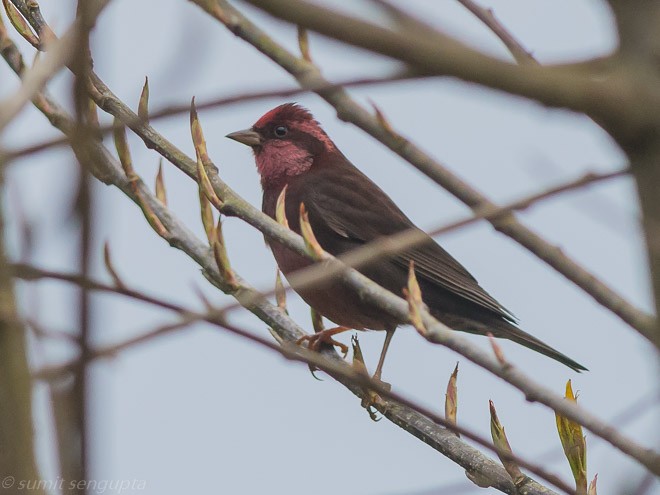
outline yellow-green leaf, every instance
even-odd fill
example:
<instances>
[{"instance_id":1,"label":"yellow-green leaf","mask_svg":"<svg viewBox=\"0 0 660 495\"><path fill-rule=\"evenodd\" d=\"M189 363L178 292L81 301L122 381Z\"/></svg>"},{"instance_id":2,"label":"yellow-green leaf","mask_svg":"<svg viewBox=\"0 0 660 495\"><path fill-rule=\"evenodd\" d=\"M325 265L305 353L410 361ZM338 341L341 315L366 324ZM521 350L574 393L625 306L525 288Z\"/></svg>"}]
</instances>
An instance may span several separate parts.
<instances>
[{"instance_id":1,"label":"yellow-green leaf","mask_svg":"<svg viewBox=\"0 0 660 495\"><path fill-rule=\"evenodd\" d=\"M498 449L498 455L505 469L516 485L518 482L526 477L520 470L517 464L505 455L508 454L513 454L504 429L500 422L493 402L489 401L490 414L491 418L490 425L492 439L494 444Z\"/></svg>"},{"instance_id":2,"label":"yellow-green leaf","mask_svg":"<svg viewBox=\"0 0 660 495\"><path fill-rule=\"evenodd\" d=\"M587 470L586 447L586 441L580 425L564 417L559 414L555 413L557 428L563 449L572 471L576 484L576 491L580 494L587 494ZM566 388L566 392L565 399L573 402L577 401L572 389L571 379L567 381Z\"/></svg>"},{"instance_id":3,"label":"yellow-green leaf","mask_svg":"<svg viewBox=\"0 0 660 495\"><path fill-rule=\"evenodd\" d=\"M138 115L141 120L148 123L149 117L148 105L149 103L149 90L148 77L145 77L145 81L141 93L138 106Z\"/></svg>"}]
</instances>

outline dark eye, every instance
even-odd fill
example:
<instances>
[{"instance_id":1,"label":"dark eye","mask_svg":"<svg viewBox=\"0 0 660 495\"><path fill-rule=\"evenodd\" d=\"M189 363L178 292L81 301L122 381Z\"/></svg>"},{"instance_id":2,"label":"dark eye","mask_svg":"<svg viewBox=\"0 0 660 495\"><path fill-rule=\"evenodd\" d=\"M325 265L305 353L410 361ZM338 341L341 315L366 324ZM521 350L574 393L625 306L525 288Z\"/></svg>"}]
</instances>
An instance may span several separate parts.
<instances>
[{"instance_id":1,"label":"dark eye","mask_svg":"<svg viewBox=\"0 0 660 495\"><path fill-rule=\"evenodd\" d=\"M285 126L281 125L274 128L274 133L276 137L281 138L287 135L288 131L287 127Z\"/></svg>"}]
</instances>

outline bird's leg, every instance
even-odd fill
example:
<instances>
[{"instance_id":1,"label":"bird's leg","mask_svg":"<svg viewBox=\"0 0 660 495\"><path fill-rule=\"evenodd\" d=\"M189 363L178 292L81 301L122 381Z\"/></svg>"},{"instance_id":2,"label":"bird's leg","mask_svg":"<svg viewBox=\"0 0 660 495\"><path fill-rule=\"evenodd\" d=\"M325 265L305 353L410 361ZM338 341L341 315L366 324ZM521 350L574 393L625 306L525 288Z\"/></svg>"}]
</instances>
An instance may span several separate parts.
<instances>
[{"instance_id":1,"label":"bird's leg","mask_svg":"<svg viewBox=\"0 0 660 495\"><path fill-rule=\"evenodd\" d=\"M387 329L385 339L379 360L376 370L373 376L373 379L385 384L386 385L390 385L381 380L383 366L388 349L395 331L394 329Z\"/></svg>"},{"instance_id":2,"label":"bird's leg","mask_svg":"<svg viewBox=\"0 0 660 495\"><path fill-rule=\"evenodd\" d=\"M380 382L380 384L388 390L391 390L391 385L381 379L383 367L387 351L391 342L395 329L386 329L386 336L376 370L373 376L373 380ZM366 395L362 400L361 404L368 412L372 420L377 421L374 408L377 406L384 406L384 403L378 394L372 391L368 391Z\"/></svg>"},{"instance_id":3,"label":"bird's leg","mask_svg":"<svg viewBox=\"0 0 660 495\"><path fill-rule=\"evenodd\" d=\"M318 351L323 343L338 347L344 356L345 357L348 352L348 346L332 338L334 335L351 330L351 328L340 326L334 328L326 329L313 334L306 335L297 340L296 344L299 345L304 342L308 342L308 348L314 351Z\"/></svg>"}]
</instances>

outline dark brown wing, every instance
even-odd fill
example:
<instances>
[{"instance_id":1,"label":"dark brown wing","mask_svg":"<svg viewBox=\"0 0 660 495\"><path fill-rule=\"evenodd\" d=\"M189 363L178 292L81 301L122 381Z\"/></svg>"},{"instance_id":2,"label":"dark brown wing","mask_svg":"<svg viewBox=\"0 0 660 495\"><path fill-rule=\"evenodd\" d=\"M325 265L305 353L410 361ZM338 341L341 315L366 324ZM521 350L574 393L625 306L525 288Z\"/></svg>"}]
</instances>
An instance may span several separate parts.
<instances>
[{"instance_id":1,"label":"dark brown wing","mask_svg":"<svg viewBox=\"0 0 660 495\"><path fill-rule=\"evenodd\" d=\"M305 203L308 211L311 225L322 246L333 255L339 255L373 240L416 227L383 191L342 156L340 161L335 155L331 165L315 164L310 171L290 183L286 198L293 197ZM391 258L387 261L399 268L404 276L412 259L415 263L417 276L432 286L437 286L465 300L491 312L508 321L515 321L515 317L484 290L469 272L429 236L425 243Z\"/></svg>"}]
</instances>

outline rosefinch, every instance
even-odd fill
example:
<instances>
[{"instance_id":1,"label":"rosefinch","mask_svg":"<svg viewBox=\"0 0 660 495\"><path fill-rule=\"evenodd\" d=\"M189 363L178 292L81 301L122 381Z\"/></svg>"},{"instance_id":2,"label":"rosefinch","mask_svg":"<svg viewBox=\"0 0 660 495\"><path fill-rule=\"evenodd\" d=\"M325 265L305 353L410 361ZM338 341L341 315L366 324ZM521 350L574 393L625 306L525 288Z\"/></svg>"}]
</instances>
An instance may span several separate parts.
<instances>
[{"instance_id":1,"label":"rosefinch","mask_svg":"<svg viewBox=\"0 0 660 495\"><path fill-rule=\"evenodd\" d=\"M312 229L320 245L329 253L338 256L371 241L417 227L412 222L381 189L349 162L307 110L295 104L284 104L266 113L249 129L232 133L227 137L252 147L263 190L263 212L274 219L277 199L286 185L286 215L290 229L300 234L299 205L304 202ZM413 260L423 299L433 316L453 329L478 334L492 333L495 337L506 338L550 357L577 371L586 368L519 328L513 315L484 290L467 270L429 236L424 242L399 254L379 258L360 268L360 272L391 292L401 295L407 281L409 264ZM331 336L347 329L385 330L387 334L375 376L380 379L385 355L395 328L402 323L371 303L363 301L357 291L338 278L297 291L313 309L341 327L323 331L309 338L311 347L318 347L321 341L336 344ZM286 276L309 265L313 262L277 242L268 240L279 268Z\"/></svg>"}]
</instances>

